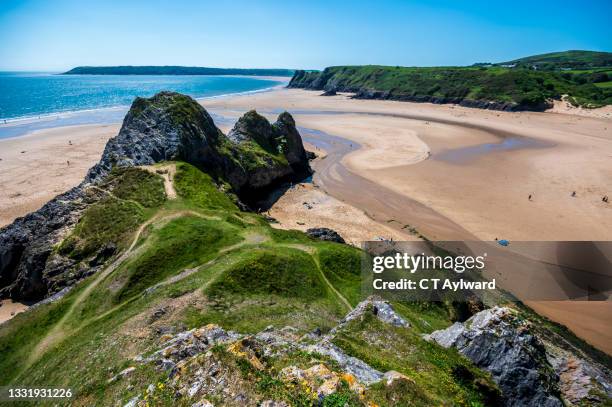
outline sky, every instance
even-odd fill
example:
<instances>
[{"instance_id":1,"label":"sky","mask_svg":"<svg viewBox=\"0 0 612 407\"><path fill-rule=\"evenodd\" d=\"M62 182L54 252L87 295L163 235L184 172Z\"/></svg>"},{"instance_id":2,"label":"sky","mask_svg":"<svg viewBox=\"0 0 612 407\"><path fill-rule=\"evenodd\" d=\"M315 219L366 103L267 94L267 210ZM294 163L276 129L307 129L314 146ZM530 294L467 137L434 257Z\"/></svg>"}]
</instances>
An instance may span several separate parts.
<instances>
[{"instance_id":1,"label":"sky","mask_svg":"<svg viewBox=\"0 0 612 407\"><path fill-rule=\"evenodd\" d=\"M327 66L372 64L410 66L470 65L476 62L501 62L528 55L572 49L612 51L612 0L591 1L539 0L522 1L472 0L321 1L165 0L84 1L80 0L0 0L0 70L62 71L80 65L100 66L121 65L170 65L259 68L321 69Z\"/></svg>"}]
</instances>

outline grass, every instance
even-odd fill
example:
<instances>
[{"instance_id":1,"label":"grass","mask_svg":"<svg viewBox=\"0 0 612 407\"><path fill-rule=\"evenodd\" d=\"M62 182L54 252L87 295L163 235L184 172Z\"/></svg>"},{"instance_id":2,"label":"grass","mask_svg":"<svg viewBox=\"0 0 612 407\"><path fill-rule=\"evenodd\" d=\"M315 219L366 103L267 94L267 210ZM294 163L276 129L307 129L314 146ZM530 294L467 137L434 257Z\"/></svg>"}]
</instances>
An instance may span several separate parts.
<instances>
[{"instance_id":1,"label":"grass","mask_svg":"<svg viewBox=\"0 0 612 407\"><path fill-rule=\"evenodd\" d=\"M138 226L151 216L153 210L163 204L165 200L165 193L161 177L139 169L134 168L130 169L113 171L107 182L100 187L105 195L100 201L87 208L70 236L61 243L58 248L60 253L77 260L82 260L93 255L102 247L108 244L124 246L127 238Z\"/></svg>"},{"instance_id":2,"label":"grass","mask_svg":"<svg viewBox=\"0 0 612 407\"><path fill-rule=\"evenodd\" d=\"M301 232L272 229L260 215L239 211L230 198L219 189L210 176L187 164L178 163L174 181L178 199L159 201L157 178L138 172L117 173L112 187L113 195L103 199L97 208L87 213L68 240L79 238L79 243L135 240L134 231L147 218L151 223L142 233L128 259L97 283L86 298L82 295L99 273L80 282L62 299L18 315L8 323L0 325L0 384L38 387L48 385L72 388L77 396L70 403L77 406L106 405L126 402L151 384L166 384L167 375L151 365L135 363L132 357L160 348L161 342L159 328L170 328L178 331L216 323L227 329L253 334L270 325L277 327L294 326L300 336L317 328L326 333L348 312L337 292L355 306L360 300L360 250L348 246L313 240ZM483 405L497 393L488 377L455 351L424 341L420 334L450 326L452 314L444 304L394 303L395 309L411 323L411 329L395 328L384 324L369 314L362 320L352 322L338 333L335 343L346 351L382 371L393 369L406 374L414 382L399 382L390 387L379 384L368 389L368 397L379 405ZM215 356L241 377L248 392L297 404L310 405L312 398L304 389L288 388L278 381L278 373L284 366L295 365L306 368L319 361L334 369L339 367L319 355L296 351L266 360L267 371L256 373L223 349L216 349ZM360 405L352 393L343 386L337 394L322 401L326 406ZM29 364L25 363L49 333L57 331L59 336ZM171 405L175 403L171 393L156 390L152 405ZM113 382L108 379L129 366L138 367L129 377ZM162 308L168 310L161 320L151 320L153 312ZM107 231L105 223L123 225ZM60 330L54 329L62 318L66 319ZM129 222L116 222L124 216ZM194 272L183 273L188 268Z\"/></svg>"},{"instance_id":3,"label":"grass","mask_svg":"<svg viewBox=\"0 0 612 407\"><path fill-rule=\"evenodd\" d=\"M207 291L208 295L212 297L221 297L227 294L239 294L247 296L254 295L275 295L285 297L295 297L307 300L317 298L325 292L325 288L315 271L316 266L311 256L299 250L289 248L282 251L269 249L253 249L243 260L229 268L219 280L215 281Z\"/></svg>"},{"instance_id":4,"label":"grass","mask_svg":"<svg viewBox=\"0 0 612 407\"><path fill-rule=\"evenodd\" d=\"M607 66L608 67L612 66L612 53L608 52L570 50L572 51L566 51L543 54L526 57L500 64L515 64L519 67L536 67L541 70L578 69L589 69Z\"/></svg>"},{"instance_id":5,"label":"grass","mask_svg":"<svg viewBox=\"0 0 612 407\"><path fill-rule=\"evenodd\" d=\"M455 405L486 405L493 404L499 395L499 391L489 375L474 367L471 362L452 349L445 349L436 344L425 341L414 330L394 327L383 323L370 312L360 320L353 320L337 334L334 343L350 355L360 358L381 371L395 370L406 375L413 380L414 384L400 392L406 405L442 405L448 403ZM381 392L389 391L378 387ZM461 380L457 377L461 374Z\"/></svg>"},{"instance_id":6,"label":"grass","mask_svg":"<svg viewBox=\"0 0 612 407\"><path fill-rule=\"evenodd\" d=\"M93 255L100 248L109 243L121 244L125 243L125 238L139 225L147 219L145 213L136 203L123 201L113 197L107 197L87 209L70 236L62 242L59 248L59 252L72 258L80 260Z\"/></svg>"},{"instance_id":7,"label":"grass","mask_svg":"<svg viewBox=\"0 0 612 407\"><path fill-rule=\"evenodd\" d=\"M358 249L348 246L330 243L319 243L317 246L318 258L321 269L334 287L350 302L352 306L356 306L362 298L361 291L361 253Z\"/></svg>"},{"instance_id":8,"label":"grass","mask_svg":"<svg viewBox=\"0 0 612 407\"><path fill-rule=\"evenodd\" d=\"M198 266L204 263L217 253L220 248L236 243L242 239L236 234L231 233L232 228L223 227L220 222L189 216L185 216L172 221L158 230L150 240L150 244L145 251L126 267L127 281L114 297L115 302L120 302L133 296L161 281L168 276L190 267Z\"/></svg>"},{"instance_id":9,"label":"grass","mask_svg":"<svg viewBox=\"0 0 612 407\"><path fill-rule=\"evenodd\" d=\"M186 201L199 208L211 210L222 210L234 212L238 210L233 201L225 194L219 190L209 175L201 171L195 167L186 163L177 163L177 172L174 178L174 184L178 195Z\"/></svg>"},{"instance_id":10,"label":"grass","mask_svg":"<svg viewBox=\"0 0 612 407\"><path fill-rule=\"evenodd\" d=\"M522 109L541 110L548 99L560 99L562 95L569 94L576 105L595 107L612 104L612 93L607 88L595 86L594 81L599 80L591 74L587 75L555 71L543 71L528 69L513 69L496 66L486 67L445 67L419 68L376 66L338 66L327 68L321 72L311 72L297 71L289 86L321 89L330 87L339 91L356 92L363 90L386 92L388 99L422 101L429 101L433 98L443 102L474 101L508 103Z\"/></svg>"},{"instance_id":11,"label":"grass","mask_svg":"<svg viewBox=\"0 0 612 407\"><path fill-rule=\"evenodd\" d=\"M137 168L115 168L111 173L110 177L103 185L104 189L111 190L113 195L122 200L133 201L146 208L152 208L159 207L165 200L164 183L162 178L145 170Z\"/></svg>"}]
</instances>

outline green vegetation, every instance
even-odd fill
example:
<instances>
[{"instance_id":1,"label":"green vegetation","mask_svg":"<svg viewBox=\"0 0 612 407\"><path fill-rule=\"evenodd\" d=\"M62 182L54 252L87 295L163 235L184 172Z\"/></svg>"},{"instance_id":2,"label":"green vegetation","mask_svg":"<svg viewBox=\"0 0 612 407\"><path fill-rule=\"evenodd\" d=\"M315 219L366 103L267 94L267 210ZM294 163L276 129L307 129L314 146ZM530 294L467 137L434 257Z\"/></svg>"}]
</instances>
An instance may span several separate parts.
<instances>
[{"instance_id":1,"label":"green vegetation","mask_svg":"<svg viewBox=\"0 0 612 407\"><path fill-rule=\"evenodd\" d=\"M157 175L136 169L114 173L98 192L108 195L88 210L74 232L59 247L83 256L105 242L119 242L122 252L106 268L80 282L61 300L32 309L0 327L0 385L16 384L26 387L49 385L72 388L77 396L72 401L54 400L52 404L105 405L126 402L154 383L155 391L145 394L151 405L176 405L167 373L148 363L133 362L136 355L147 355L163 346L165 334L215 323L228 330L253 334L271 325L277 328L292 326L299 337L317 328L326 333L360 300L360 251L354 247L313 240L300 232L273 229L260 215L240 211L212 179L191 165L177 162L174 183L178 198L162 200L163 187ZM366 397L380 406L442 404L473 406L492 404L499 393L489 377L456 352L422 340L421 334L451 325L454 311L446 304L418 303L393 303L394 309L410 322L411 329L397 328L382 323L370 313L340 329L334 344L382 371L394 369L409 377L390 386L380 383L368 388ZM266 369L255 369L237 354L220 345L202 357L221 362L229 375L243 381L245 390L266 398L284 400L296 405L313 405L313 393L303 386L290 386L278 379L281 368L293 365L306 369L319 362L339 373L336 362L320 355L295 350L281 355L260 357ZM343 381L338 392L321 400L324 406L361 405L363 401ZM109 379L128 367L136 368L128 377L113 381Z\"/></svg>"},{"instance_id":2,"label":"green vegetation","mask_svg":"<svg viewBox=\"0 0 612 407\"><path fill-rule=\"evenodd\" d=\"M146 208L154 208L159 206L164 202L166 198L163 186L163 180L158 176L147 171L136 168L117 168L112 171L110 177L102 186L102 188L111 191L114 196L125 201L133 201Z\"/></svg>"},{"instance_id":3,"label":"green vegetation","mask_svg":"<svg viewBox=\"0 0 612 407\"><path fill-rule=\"evenodd\" d=\"M612 104L612 91L609 86L597 85L609 82L611 77L612 53L601 53L581 51L568 51L531 57L496 65L480 64L469 67L433 67L343 66L330 67L321 72L297 71L288 86L292 87L318 89L333 89L340 91L360 93L365 97L413 101L429 101L441 103L463 103L471 106L488 107L482 103L498 103L498 107L531 110L542 110L548 106L548 101L569 95L571 104L592 108Z\"/></svg>"},{"instance_id":4,"label":"green vegetation","mask_svg":"<svg viewBox=\"0 0 612 407\"><path fill-rule=\"evenodd\" d=\"M199 208L213 210L218 210L237 211L236 207L226 194L221 193L209 175L188 164L182 163L177 163L177 172L174 178L174 185L177 193L181 198Z\"/></svg>"},{"instance_id":5,"label":"green vegetation","mask_svg":"<svg viewBox=\"0 0 612 407\"><path fill-rule=\"evenodd\" d=\"M488 375L476 368L465 358L453 350L447 350L424 340L412 330L394 327L382 322L371 312L367 312L362 319L352 321L337 334L334 343L349 354L359 358L381 371L395 370L411 378L415 382L403 383L404 388L398 395L406 405L443 405L449 402L453 405L494 405L499 395L499 391ZM383 393L389 391L381 386L377 389ZM385 342L394 346L384 346Z\"/></svg>"},{"instance_id":6,"label":"green vegetation","mask_svg":"<svg viewBox=\"0 0 612 407\"><path fill-rule=\"evenodd\" d=\"M218 221L189 216L185 216L171 221L159 229L149 241L145 251L128 265L127 281L115 296L116 302L120 302L140 293L145 289L152 286L172 274L183 269L203 264L222 248L236 243L241 239L238 235L231 233L234 228L229 228Z\"/></svg>"},{"instance_id":7,"label":"green vegetation","mask_svg":"<svg viewBox=\"0 0 612 407\"><path fill-rule=\"evenodd\" d=\"M514 60L497 64L498 65L516 65L516 67L522 67L535 68L543 70L577 69L587 69L603 67L612 67L612 53L608 52L585 51L575 50L558 52L537 55L521 58Z\"/></svg>"},{"instance_id":8,"label":"green vegetation","mask_svg":"<svg viewBox=\"0 0 612 407\"><path fill-rule=\"evenodd\" d=\"M152 214L153 209L159 207L165 200L165 195L162 178L143 170L132 168L132 169L113 171L107 181L96 191L105 195L101 200L87 209L81 218L70 236L64 240L58 249L61 253L78 260L91 256L102 247L110 243L124 247L127 239L132 232Z\"/></svg>"},{"instance_id":9,"label":"green vegetation","mask_svg":"<svg viewBox=\"0 0 612 407\"><path fill-rule=\"evenodd\" d=\"M228 269L222 276L210 286L208 292L211 297L222 297L228 294L241 294L245 296L258 295L275 295L287 297L297 297L305 300L320 297L325 291L325 285L319 280L315 265L311 256L298 249L287 248L282 251L266 249L254 249L242 260Z\"/></svg>"},{"instance_id":10,"label":"green vegetation","mask_svg":"<svg viewBox=\"0 0 612 407\"><path fill-rule=\"evenodd\" d=\"M287 166L288 162L282 151L276 152L267 150L257 143L251 140L242 142L236 145L228 140L220 145L220 149L221 153L231 159L237 166L242 167L247 174L262 168Z\"/></svg>"},{"instance_id":11,"label":"green vegetation","mask_svg":"<svg viewBox=\"0 0 612 407\"><path fill-rule=\"evenodd\" d=\"M239 75L262 76L285 76L290 77L294 71L287 69L251 69L229 68L192 67L174 66L124 66L102 67L81 66L71 69L63 74L98 75Z\"/></svg>"}]
</instances>

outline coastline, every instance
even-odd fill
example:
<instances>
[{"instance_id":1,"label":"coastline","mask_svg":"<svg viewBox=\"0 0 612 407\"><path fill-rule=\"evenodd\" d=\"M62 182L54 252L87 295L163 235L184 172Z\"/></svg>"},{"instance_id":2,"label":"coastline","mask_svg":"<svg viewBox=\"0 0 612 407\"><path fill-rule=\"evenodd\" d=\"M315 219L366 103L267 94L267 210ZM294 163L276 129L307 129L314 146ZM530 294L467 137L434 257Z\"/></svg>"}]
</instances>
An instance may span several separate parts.
<instances>
[{"instance_id":1,"label":"coastline","mask_svg":"<svg viewBox=\"0 0 612 407\"><path fill-rule=\"evenodd\" d=\"M612 170L608 167L612 153L612 124L610 120L552 113L510 113L442 105L400 102L352 100L345 96L319 97L319 93L300 90L277 89L246 95L218 97L201 101L212 114L228 118L218 126L227 132L232 119L253 108L271 118L285 109L293 114L299 126L336 135L359 144L361 148L344 155L340 162L341 168L421 205L462 227L480 239L491 240L496 237L518 240L611 240L612 207L600 203L599 196L612 192ZM97 161L107 139L116 134L119 125L87 125L41 130L27 136L0 140L0 185L4 191L0 205L3 224L32 210L60 192L78 184L89 167ZM331 187L299 187L285 195L270 211L283 228L331 227L347 233L354 226L358 232L347 237L353 242L387 234L395 239L411 238L401 224L377 214L378 207L362 207L363 202L350 202L349 189L368 192L362 184L352 185L344 191ZM612 354L612 335L607 322L612 314L612 303L564 302L529 305L544 315L563 324L600 349ZM540 149L532 146L480 152L463 162L437 158L444 152L501 142L495 131L511 133L549 143ZM420 213L400 207L407 221L420 222ZM339 174L332 168L326 177L333 180ZM314 165L316 169L325 160L325 151ZM70 168L64 164L66 154L72 154ZM418 232L430 237L426 223ZM441 228L433 237L441 240L445 237ZM592 318L574 318L581 313L596 316ZM16 198L31 203L14 205ZM533 202L526 198L531 192L536 196ZM310 210L302 202L315 202ZM573 189L579 193L576 198L569 197ZM15 207L15 213L8 214L7 207ZM18 198L8 194L21 193Z\"/></svg>"},{"instance_id":2,"label":"coastline","mask_svg":"<svg viewBox=\"0 0 612 407\"><path fill-rule=\"evenodd\" d=\"M0 140L23 136L31 133L37 130L43 130L51 128L64 127L80 125L113 124L122 122L125 115L130 108L130 104L84 109L70 110L13 118L3 119L0 123ZM270 91L284 87L288 82L290 78L271 76L226 75L214 75L218 77L235 77L265 80L279 82L275 85L259 89L247 91L199 97L195 98L198 102L203 102L210 99L243 96L257 93Z\"/></svg>"}]
</instances>

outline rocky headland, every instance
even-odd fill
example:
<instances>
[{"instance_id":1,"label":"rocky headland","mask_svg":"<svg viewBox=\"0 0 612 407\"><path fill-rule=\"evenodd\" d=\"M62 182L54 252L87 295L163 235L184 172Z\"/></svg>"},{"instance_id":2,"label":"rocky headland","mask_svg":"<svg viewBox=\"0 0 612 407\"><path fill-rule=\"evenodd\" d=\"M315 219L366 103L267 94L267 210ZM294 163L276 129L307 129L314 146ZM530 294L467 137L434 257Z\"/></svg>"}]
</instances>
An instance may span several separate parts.
<instances>
[{"instance_id":1,"label":"rocky headland","mask_svg":"<svg viewBox=\"0 0 612 407\"><path fill-rule=\"evenodd\" d=\"M63 255L54 248L75 226L86 209L109 193L113 194L114 184L106 182L114 169L151 165L162 161L181 160L192 164L214 176L221 187L224 183L238 198L240 203L246 207L268 191L283 182L301 180L311 173L301 138L289 113L282 113L274 124L252 110L241 117L227 136L218 129L205 109L190 97L176 93L162 92L149 99L136 98L117 136L109 140L99 163L90 169L84 181L78 186L48 202L41 209L16 220L10 225L0 229L0 297L9 297L15 300L37 301L53 294L96 272L114 252L113 245L102 247L86 261L77 261Z\"/></svg>"}]
</instances>

